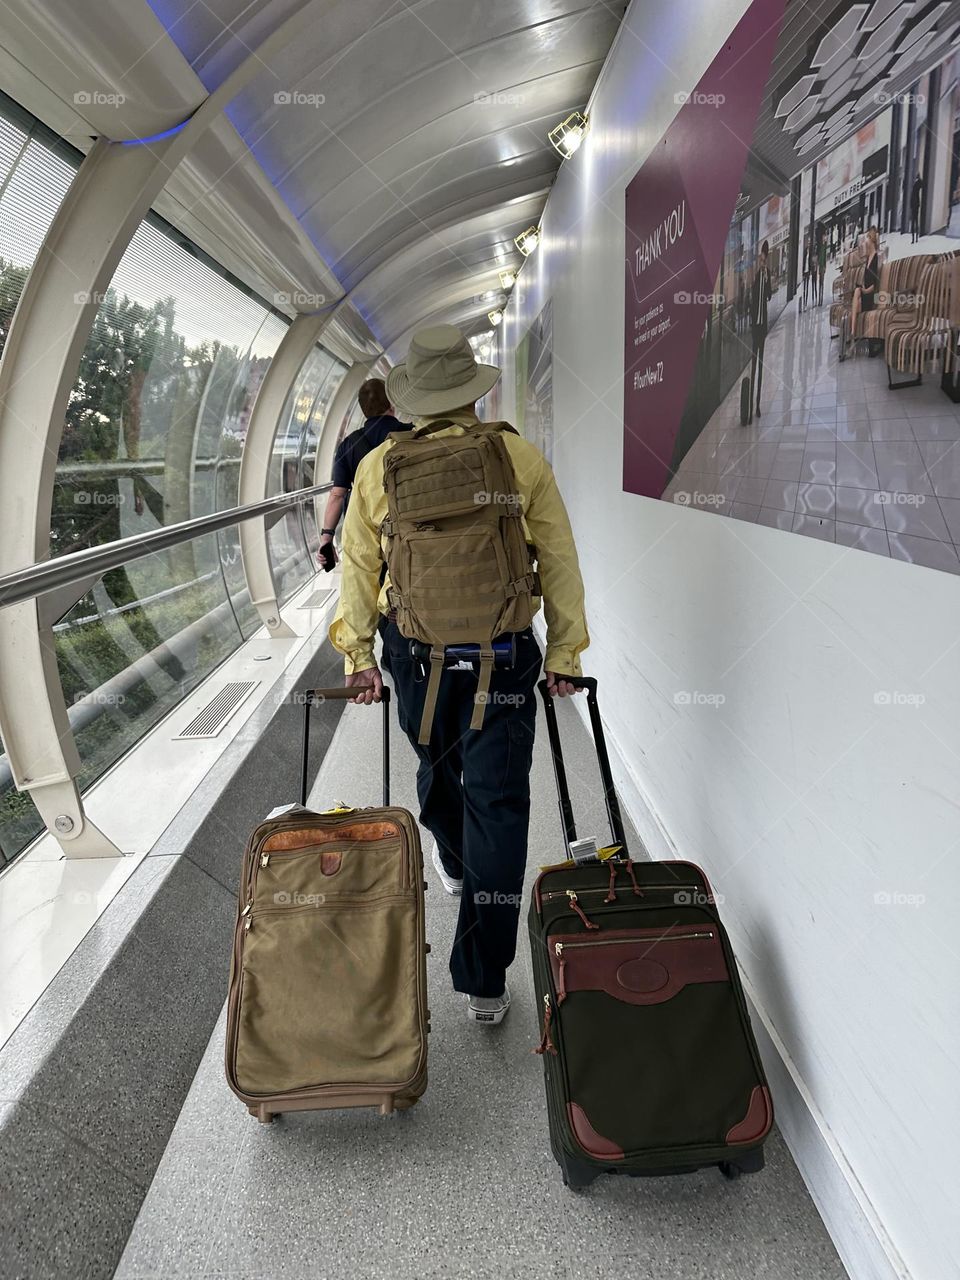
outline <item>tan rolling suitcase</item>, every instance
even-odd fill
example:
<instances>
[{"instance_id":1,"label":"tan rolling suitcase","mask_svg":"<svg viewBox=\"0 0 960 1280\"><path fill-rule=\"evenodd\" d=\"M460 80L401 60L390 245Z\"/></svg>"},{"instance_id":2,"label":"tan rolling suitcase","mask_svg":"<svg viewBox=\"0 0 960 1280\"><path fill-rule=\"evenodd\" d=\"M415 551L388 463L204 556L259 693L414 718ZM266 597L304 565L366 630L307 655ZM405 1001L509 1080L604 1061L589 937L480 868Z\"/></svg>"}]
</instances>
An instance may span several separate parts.
<instances>
[{"instance_id":1,"label":"tan rolling suitcase","mask_svg":"<svg viewBox=\"0 0 960 1280\"><path fill-rule=\"evenodd\" d=\"M313 702L356 696L350 688L305 692L301 803L262 822L251 834L243 862L228 1001L226 1073L230 1087L263 1123L284 1111L375 1106L384 1114L413 1106L426 1088L428 1023L422 853L416 821L407 810L389 806L389 689L383 689L384 755L384 807L313 812L305 809L309 718Z\"/></svg>"}]
</instances>

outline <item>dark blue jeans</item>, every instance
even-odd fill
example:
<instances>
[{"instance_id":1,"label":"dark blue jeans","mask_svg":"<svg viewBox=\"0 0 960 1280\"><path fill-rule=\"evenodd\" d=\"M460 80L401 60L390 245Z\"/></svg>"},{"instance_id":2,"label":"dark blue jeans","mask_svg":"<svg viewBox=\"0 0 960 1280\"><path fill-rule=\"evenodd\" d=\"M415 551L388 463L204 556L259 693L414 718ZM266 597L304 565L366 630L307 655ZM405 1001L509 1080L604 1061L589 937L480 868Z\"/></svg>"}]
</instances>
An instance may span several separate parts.
<instances>
[{"instance_id":1,"label":"dark blue jeans","mask_svg":"<svg viewBox=\"0 0 960 1280\"><path fill-rule=\"evenodd\" d=\"M420 746L417 741L426 689L418 664L410 656L408 642L391 622L384 632L384 647L396 692L400 723L419 756L418 789L421 822L437 840L445 870L464 881L458 924L449 966L456 990L476 996L497 997L504 991L506 971L515 955L526 856L530 806L529 780L536 720L536 685L542 662L541 652L531 630L518 634L516 666L493 671L482 730L469 729L477 685L477 672L447 669L443 672L429 746Z\"/></svg>"}]
</instances>

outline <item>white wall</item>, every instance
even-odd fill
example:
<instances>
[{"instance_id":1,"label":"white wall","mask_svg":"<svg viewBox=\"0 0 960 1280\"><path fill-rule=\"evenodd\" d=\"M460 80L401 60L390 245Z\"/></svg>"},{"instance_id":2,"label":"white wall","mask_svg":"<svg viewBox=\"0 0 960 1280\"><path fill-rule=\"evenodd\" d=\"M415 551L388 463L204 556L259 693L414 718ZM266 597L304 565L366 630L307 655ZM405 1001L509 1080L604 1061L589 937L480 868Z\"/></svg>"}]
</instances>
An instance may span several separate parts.
<instances>
[{"instance_id":1,"label":"white wall","mask_svg":"<svg viewBox=\"0 0 960 1280\"><path fill-rule=\"evenodd\" d=\"M726 900L724 912L768 1048L782 1125L854 1280L899 1276L936 1280L960 1274L957 1217L960 1122L960 935L953 907L960 894L960 582L947 574L621 492L624 319L623 189L675 114L674 92L692 88L746 7L740 0L635 0L597 90L587 142L561 172L545 211L543 245L525 267L502 328L504 417L516 413L512 350L547 298L554 298L555 465L580 545L593 641L584 668L600 678L602 707L634 798L643 794L679 855L703 864ZM923 706L877 706L880 690L924 694ZM723 693L723 707L676 704L677 691ZM922 907L878 905L875 893L926 894Z\"/></svg>"}]
</instances>

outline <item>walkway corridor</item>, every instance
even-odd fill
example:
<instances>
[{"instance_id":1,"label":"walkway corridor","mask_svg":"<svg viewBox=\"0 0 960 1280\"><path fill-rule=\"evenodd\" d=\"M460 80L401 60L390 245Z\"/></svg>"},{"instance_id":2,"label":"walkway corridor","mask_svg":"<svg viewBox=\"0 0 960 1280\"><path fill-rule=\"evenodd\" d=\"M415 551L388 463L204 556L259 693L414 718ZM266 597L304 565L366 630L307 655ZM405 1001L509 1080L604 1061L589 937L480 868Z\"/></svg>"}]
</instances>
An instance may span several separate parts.
<instances>
[{"instance_id":1,"label":"walkway corridor","mask_svg":"<svg viewBox=\"0 0 960 1280\"><path fill-rule=\"evenodd\" d=\"M260 1280L264 1275L328 1280L413 1280L642 1277L646 1280L842 1280L846 1275L782 1139L776 1133L766 1145L767 1169L729 1184L715 1170L673 1179L604 1179L579 1196L565 1189L549 1149L540 1059L531 1053L539 1038L528 947L522 930L519 955L510 973L514 1007L500 1030L468 1024L461 999L450 990L446 964L457 909L428 866L429 997L432 1014L430 1085L420 1105L392 1118L348 1111L291 1115L270 1126L258 1126L228 1089L223 1078L223 1016L217 1026L117 1271L117 1280L185 1280L203 1276L229 1280ZM380 715L348 706L313 793L315 805L374 801L378 785ZM556 859L561 837L546 736L538 740L533 779L534 804L527 888L541 863ZM565 706L562 718L582 834L603 832L590 741L574 710ZM396 733L394 802L416 809L413 752Z\"/></svg>"}]
</instances>

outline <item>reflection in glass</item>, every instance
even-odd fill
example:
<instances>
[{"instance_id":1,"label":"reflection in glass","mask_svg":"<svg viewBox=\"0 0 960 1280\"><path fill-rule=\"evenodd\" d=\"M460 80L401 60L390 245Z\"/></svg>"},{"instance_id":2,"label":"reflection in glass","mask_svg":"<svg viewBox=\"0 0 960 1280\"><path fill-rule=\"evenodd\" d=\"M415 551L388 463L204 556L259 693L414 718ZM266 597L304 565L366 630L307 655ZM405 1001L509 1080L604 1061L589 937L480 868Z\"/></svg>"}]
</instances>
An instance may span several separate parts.
<instances>
[{"instance_id":1,"label":"reflection in glass","mask_svg":"<svg viewBox=\"0 0 960 1280\"><path fill-rule=\"evenodd\" d=\"M82 758L81 787L89 785L236 649L242 637L219 568L215 533L191 543L196 571L190 579L183 576L182 548L177 547L132 561L123 571L135 599L120 605L108 585L109 574L53 627L58 664L72 729Z\"/></svg>"},{"instance_id":2,"label":"reflection in glass","mask_svg":"<svg viewBox=\"0 0 960 1280\"><path fill-rule=\"evenodd\" d=\"M316 443L332 398L346 371L345 367L321 348L315 348L301 370L282 413L271 460L268 494L291 492L312 482L316 449ZM302 509L288 512L268 531L268 540L278 598L281 603L289 599L316 570L315 551L319 544L312 503L308 503L306 512Z\"/></svg>"}]
</instances>

